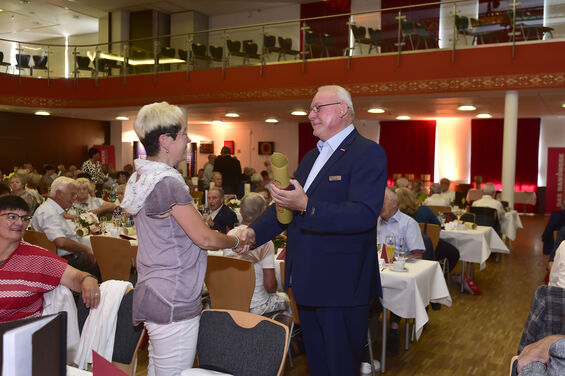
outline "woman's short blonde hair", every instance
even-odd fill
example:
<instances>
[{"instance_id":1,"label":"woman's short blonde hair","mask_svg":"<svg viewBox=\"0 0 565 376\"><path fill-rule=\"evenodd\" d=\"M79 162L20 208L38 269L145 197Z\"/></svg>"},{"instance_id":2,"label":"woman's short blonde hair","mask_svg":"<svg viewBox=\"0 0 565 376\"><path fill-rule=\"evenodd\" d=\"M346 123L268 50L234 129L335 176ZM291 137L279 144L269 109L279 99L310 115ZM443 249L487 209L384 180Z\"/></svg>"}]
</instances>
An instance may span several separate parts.
<instances>
[{"instance_id":1,"label":"woman's short blonde hair","mask_svg":"<svg viewBox=\"0 0 565 376\"><path fill-rule=\"evenodd\" d=\"M90 195L93 196L94 196L94 186L92 182L87 178L83 177L79 178L77 178L76 181L78 187L83 186L87 186Z\"/></svg>"},{"instance_id":2,"label":"woman's short blonde hair","mask_svg":"<svg viewBox=\"0 0 565 376\"><path fill-rule=\"evenodd\" d=\"M174 125L178 125L182 128L185 123L185 116L184 112L180 107L164 102L156 102L142 107L138 113L137 117L134 124L134 128L137 135L140 139L145 139L146 135L155 130L162 128L167 128Z\"/></svg>"},{"instance_id":3,"label":"woman's short blonde hair","mask_svg":"<svg viewBox=\"0 0 565 376\"><path fill-rule=\"evenodd\" d=\"M395 191L398 197L399 205L399 210L404 213L410 215L414 214L418 209L419 205L416 198L415 194L408 188L400 188Z\"/></svg>"}]
</instances>

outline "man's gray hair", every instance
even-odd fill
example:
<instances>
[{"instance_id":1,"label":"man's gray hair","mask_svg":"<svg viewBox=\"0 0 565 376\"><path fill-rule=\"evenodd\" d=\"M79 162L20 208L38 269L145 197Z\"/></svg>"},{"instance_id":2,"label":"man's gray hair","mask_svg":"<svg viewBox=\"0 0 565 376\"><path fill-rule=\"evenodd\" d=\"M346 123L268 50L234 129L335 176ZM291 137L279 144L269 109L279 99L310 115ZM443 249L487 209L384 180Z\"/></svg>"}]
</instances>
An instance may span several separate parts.
<instances>
[{"instance_id":1,"label":"man's gray hair","mask_svg":"<svg viewBox=\"0 0 565 376\"><path fill-rule=\"evenodd\" d=\"M219 194L221 198L224 197L224 193L225 195L223 188L221 187L214 186L214 187L209 189L209 191L216 190Z\"/></svg>"},{"instance_id":2,"label":"man's gray hair","mask_svg":"<svg viewBox=\"0 0 565 376\"><path fill-rule=\"evenodd\" d=\"M490 183L486 183L483 187L482 190L484 194L492 196L495 194L496 190L494 184L489 182Z\"/></svg>"},{"instance_id":3,"label":"man's gray hair","mask_svg":"<svg viewBox=\"0 0 565 376\"><path fill-rule=\"evenodd\" d=\"M430 192L433 194L437 194L441 193L441 188L440 184L436 183L433 183L430 187Z\"/></svg>"},{"instance_id":4,"label":"man's gray hair","mask_svg":"<svg viewBox=\"0 0 565 376\"><path fill-rule=\"evenodd\" d=\"M174 125L178 125L182 128L186 124L185 113L180 107L164 102L156 102L142 107L138 113L137 117L134 124L134 128L137 135L140 139L144 139L149 133L159 128L166 128Z\"/></svg>"},{"instance_id":5,"label":"man's gray hair","mask_svg":"<svg viewBox=\"0 0 565 376\"><path fill-rule=\"evenodd\" d=\"M62 176L57 178L56 178L51 185L51 187L49 195L51 197L55 197L57 192L60 190L64 190L66 186L70 184L75 185L73 186L78 187L78 183L73 179L68 177Z\"/></svg>"},{"instance_id":6,"label":"man's gray hair","mask_svg":"<svg viewBox=\"0 0 565 376\"><path fill-rule=\"evenodd\" d=\"M397 204L398 206L399 198L398 200L398 195L395 193L391 187L387 187L385 190L385 199L387 199Z\"/></svg>"},{"instance_id":7,"label":"man's gray hair","mask_svg":"<svg viewBox=\"0 0 565 376\"><path fill-rule=\"evenodd\" d=\"M240 211L243 221L243 222L250 223L254 222L263 212L266 206L266 202L264 198L260 193L250 192L243 197L240 204Z\"/></svg>"},{"instance_id":8,"label":"man's gray hair","mask_svg":"<svg viewBox=\"0 0 565 376\"><path fill-rule=\"evenodd\" d=\"M348 107L350 113L353 121L355 114L351 96L349 92L347 90L340 86L336 85L325 85L327 86L322 86L318 88L317 92L324 90L330 90L334 92L340 101L342 101L346 103Z\"/></svg>"},{"instance_id":9,"label":"man's gray hair","mask_svg":"<svg viewBox=\"0 0 565 376\"><path fill-rule=\"evenodd\" d=\"M396 180L396 186L399 188L408 188L409 184L409 183L408 179L401 177Z\"/></svg>"}]
</instances>

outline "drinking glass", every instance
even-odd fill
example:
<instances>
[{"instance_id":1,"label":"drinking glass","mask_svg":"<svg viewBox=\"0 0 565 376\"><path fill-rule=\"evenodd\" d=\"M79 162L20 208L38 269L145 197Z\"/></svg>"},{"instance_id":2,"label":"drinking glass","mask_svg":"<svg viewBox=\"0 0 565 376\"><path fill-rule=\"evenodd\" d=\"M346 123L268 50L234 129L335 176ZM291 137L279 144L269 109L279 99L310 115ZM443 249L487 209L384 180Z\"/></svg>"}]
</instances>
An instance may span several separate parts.
<instances>
[{"instance_id":1,"label":"drinking glass","mask_svg":"<svg viewBox=\"0 0 565 376\"><path fill-rule=\"evenodd\" d=\"M386 251L387 259L388 259L390 263L394 257L395 251L395 246L396 240L394 235L387 235L385 239Z\"/></svg>"},{"instance_id":2,"label":"drinking glass","mask_svg":"<svg viewBox=\"0 0 565 376\"><path fill-rule=\"evenodd\" d=\"M404 262L406 259L406 255L405 240L402 236L398 241L398 260L402 262Z\"/></svg>"}]
</instances>

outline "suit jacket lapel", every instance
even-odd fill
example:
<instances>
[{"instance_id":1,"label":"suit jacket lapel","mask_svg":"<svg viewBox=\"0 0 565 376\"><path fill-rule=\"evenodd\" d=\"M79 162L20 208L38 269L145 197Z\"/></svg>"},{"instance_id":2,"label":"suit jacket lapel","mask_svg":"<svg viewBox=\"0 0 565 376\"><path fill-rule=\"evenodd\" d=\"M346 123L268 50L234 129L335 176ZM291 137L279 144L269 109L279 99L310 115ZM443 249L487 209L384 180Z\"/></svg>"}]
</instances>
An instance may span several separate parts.
<instances>
[{"instance_id":1,"label":"suit jacket lapel","mask_svg":"<svg viewBox=\"0 0 565 376\"><path fill-rule=\"evenodd\" d=\"M358 133L355 128L342 142L324 165L315 178L309 187L306 193L310 194L313 193L318 184L325 179L325 176L332 165L336 163L345 153L352 142L357 137Z\"/></svg>"},{"instance_id":2,"label":"suit jacket lapel","mask_svg":"<svg viewBox=\"0 0 565 376\"><path fill-rule=\"evenodd\" d=\"M309 174L319 154L318 148L316 147L313 153L307 153L301 164L304 167L299 169L295 178L303 187Z\"/></svg>"}]
</instances>

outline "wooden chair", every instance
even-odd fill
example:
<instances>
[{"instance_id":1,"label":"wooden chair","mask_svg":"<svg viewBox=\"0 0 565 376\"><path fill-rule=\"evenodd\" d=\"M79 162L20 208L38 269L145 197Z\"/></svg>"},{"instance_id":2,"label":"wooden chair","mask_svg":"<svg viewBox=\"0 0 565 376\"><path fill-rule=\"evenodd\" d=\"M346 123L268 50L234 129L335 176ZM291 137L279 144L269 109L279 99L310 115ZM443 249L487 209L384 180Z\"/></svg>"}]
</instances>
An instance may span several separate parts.
<instances>
[{"instance_id":1,"label":"wooden chair","mask_svg":"<svg viewBox=\"0 0 565 376\"><path fill-rule=\"evenodd\" d=\"M129 376L135 376L134 372L137 361L137 353L146 331L143 325L133 326L131 319L132 315L133 289L129 287L126 291L122 299L117 315L117 321L112 362L113 364ZM77 310L79 321L79 328L81 332L90 311L84 304L80 296L77 305Z\"/></svg>"},{"instance_id":2,"label":"wooden chair","mask_svg":"<svg viewBox=\"0 0 565 376\"><path fill-rule=\"evenodd\" d=\"M419 223L419 224L422 234L429 236L432 242L434 249L435 250L439 241L441 228L439 225L433 224L423 223Z\"/></svg>"},{"instance_id":3,"label":"wooden chair","mask_svg":"<svg viewBox=\"0 0 565 376\"><path fill-rule=\"evenodd\" d=\"M113 280L111 279L129 281L132 267L132 262L136 255L136 251L137 247L132 246L128 240L104 236L93 236L90 238L93 252L101 272L102 281Z\"/></svg>"},{"instance_id":4,"label":"wooden chair","mask_svg":"<svg viewBox=\"0 0 565 376\"><path fill-rule=\"evenodd\" d=\"M469 212L465 212L461 217L460 219L465 222L469 222L476 223L476 214L474 213Z\"/></svg>"},{"instance_id":5,"label":"wooden chair","mask_svg":"<svg viewBox=\"0 0 565 376\"><path fill-rule=\"evenodd\" d=\"M286 292L289 298L292 312L293 316L293 324L290 330L289 346L290 348L292 338L296 337L301 331L300 326L300 321L298 311L297 304L293 296L291 287L289 287ZM285 261L280 262L281 282L284 289L285 285L285 278L284 280L285 272ZM290 368L294 367L293 366L291 351L289 349L288 356Z\"/></svg>"},{"instance_id":6,"label":"wooden chair","mask_svg":"<svg viewBox=\"0 0 565 376\"><path fill-rule=\"evenodd\" d=\"M209 292L211 303L211 307L215 309L228 309L249 312L251 301L253 295L255 284L255 275L253 263L251 261L240 259L221 256L209 255L208 258L205 282Z\"/></svg>"},{"instance_id":7,"label":"wooden chair","mask_svg":"<svg viewBox=\"0 0 565 376\"><path fill-rule=\"evenodd\" d=\"M191 369L181 372L185 376L206 374L206 370L218 370L235 375L283 375L284 363L288 348L289 329L286 325L265 317L246 312L213 309L202 311L198 335L197 350L198 369Z\"/></svg>"},{"instance_id":8,"label":"wooden chair","mask_svg":"<svg viewBox=\"0 0 565 376\"><path fill-rule=\"evenodd\" d=\"M44 232L37 231L31 230L26 230L23 237L24 241L47 249L57 255L57 249L54 243L50 241L47 237Z\"/></svg>"},{"instance_id":9,"label":"wooden chair","mask_svg":"<svg viewBox=\"0 0 565 376\"><path fill-rule=\"evenodd\" d=\"M449 206L435 206L431 205L433 206L428 206L437 217L441 211L442 214L443 213L451 212L451 207Z\"/></svg>"}]
</instances>

